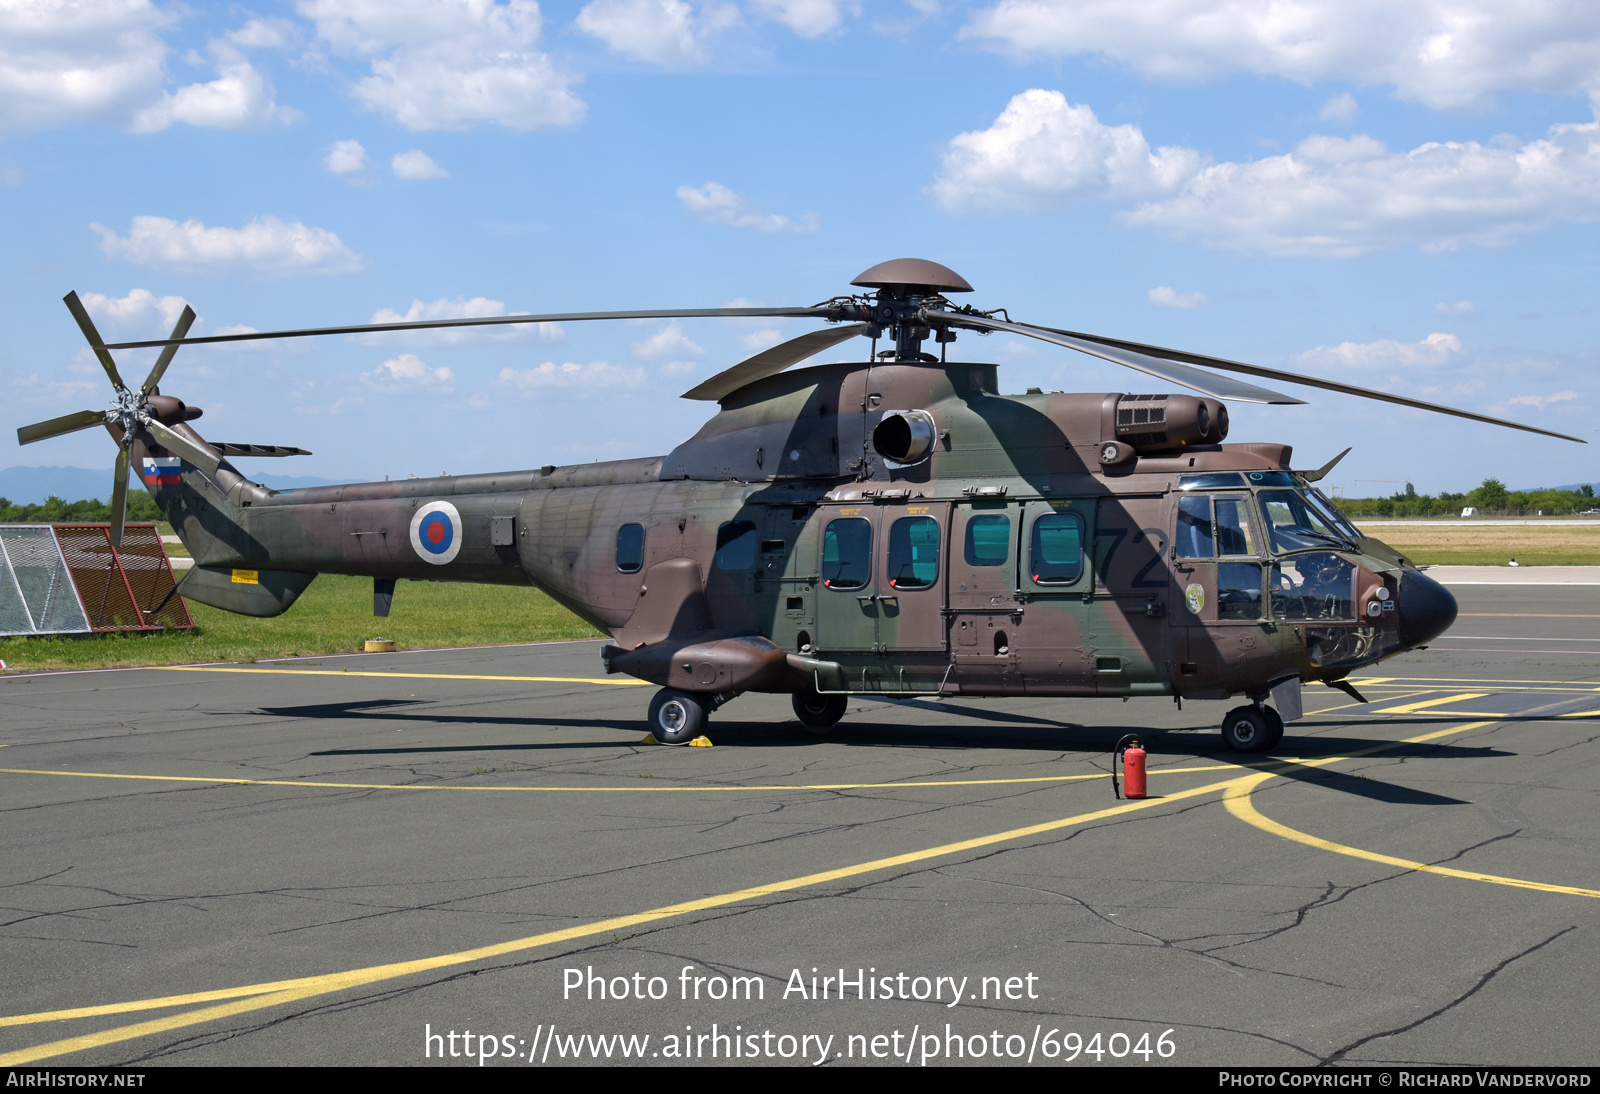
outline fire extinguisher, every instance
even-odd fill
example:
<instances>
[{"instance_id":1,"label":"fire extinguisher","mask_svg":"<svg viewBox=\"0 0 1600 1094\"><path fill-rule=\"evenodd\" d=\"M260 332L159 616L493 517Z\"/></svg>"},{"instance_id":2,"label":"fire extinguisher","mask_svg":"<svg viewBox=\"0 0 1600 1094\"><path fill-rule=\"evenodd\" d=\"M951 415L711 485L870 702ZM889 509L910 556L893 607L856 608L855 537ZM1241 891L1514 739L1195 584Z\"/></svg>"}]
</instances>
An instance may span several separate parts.
<instances>
[{"instance_id":1,"label":"fire extinguisher","mask_svg":"<svg viewBox=\"0 0 1600 1094\"><path fill-rule=\"evenodd\" d=\"M1145 766L1146 752L1138 735L1127 735L1117 742L1112 757L1111 774L1114 796L1119 798L1136 799L1146 799L1146 771ZM1117 768L1120 757L1127 791L1124 795L1118 787Z\"/></svg>"}]
</instances>

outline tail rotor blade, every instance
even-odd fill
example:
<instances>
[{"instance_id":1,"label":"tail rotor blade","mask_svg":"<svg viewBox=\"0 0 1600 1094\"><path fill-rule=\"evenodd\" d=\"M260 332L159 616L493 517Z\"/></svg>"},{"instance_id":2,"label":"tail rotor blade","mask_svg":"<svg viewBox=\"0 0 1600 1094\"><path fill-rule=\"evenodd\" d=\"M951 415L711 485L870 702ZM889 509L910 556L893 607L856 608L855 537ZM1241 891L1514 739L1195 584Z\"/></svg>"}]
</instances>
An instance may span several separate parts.
<instances>
[{"instance_id":1,"label":"tail rotor blade","mask_svg":"<svg viewBox=\"0 0 1600 1094\"><path fill-rule=\"evenodd\" d=\"M126 510L128 494L129 448L127 441L131 441L131 437L119 446L115 466L110 518L111 524L110 532L112 545L119 549L122 545L126 519Z\"/></svg>"},{"instance_id":2,"label":"tail rotor blade","mask_svg":"<svg viewBox=\"0 0 1600 1094\"><path fill-rule=\"evenodd\" d=\"M172 360L178 348L177 341L183 339L196 318L196 314L190 306L186 305L169 337L172 341L164 346L150 373L141 387L141 396L147 396L156 388Z\"/></svg>"},{"instance_id":3,"label":"tail rotor blade","mask_svg":"<svg viewBox=\"0 0 1600 1094\"><path fill-rule=\"evenodd\" d=\"M76 292L72 291L64 297L64 301L89 343L114 386L120 391L127 389L110 354Z\"/></svg>"},{"instance_id":4,"label":"tail rotor blade","mask_svg":"<svg viewBox=\"0 0 1600 1094\"><path fill-rule=\"evenodd\" d=\"M86 410L18 428L18 444L26 444L106 424L106 411Z\"/></svg>"},{"instance_id":5,"label":"tail rotor blade","mask_svg":"<svg viewBox=\"0 0 1600 1094\"><path fill-rule=\"evenodd\" d=\"M164 447L209 474L215 473L221 463L219 458L152 417L141 418L141 425Z\"/></svg>"}]
</instances>

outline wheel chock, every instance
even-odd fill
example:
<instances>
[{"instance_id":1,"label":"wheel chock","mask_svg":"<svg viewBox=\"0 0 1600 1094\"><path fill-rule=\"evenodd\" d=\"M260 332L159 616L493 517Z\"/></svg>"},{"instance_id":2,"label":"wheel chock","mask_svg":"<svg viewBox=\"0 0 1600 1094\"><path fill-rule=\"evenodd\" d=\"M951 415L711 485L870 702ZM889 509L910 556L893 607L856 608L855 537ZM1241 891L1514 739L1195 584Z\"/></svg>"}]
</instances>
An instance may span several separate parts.
<instances>
[{"instance_id":1,"label":"wheel chock","mask_svg":"<svg viewBox=\"0 0 1600 1094\"><path fill-rule=\"evenodd\" d=\"M713 747L713 742L707 736L701 735L688 742L688 747Z\"/></svg>"},{"instance_id":2,"label":"wheel chock","mask_svg":"<svg viewBox=\"0 0 1600 1094\"><path fill-rule=\"evenodd\" d=\"M647 734L645 738L643 738L640 744L645 745L653 745L661 743L651 734Z\"/></svg>"}]
</instances>

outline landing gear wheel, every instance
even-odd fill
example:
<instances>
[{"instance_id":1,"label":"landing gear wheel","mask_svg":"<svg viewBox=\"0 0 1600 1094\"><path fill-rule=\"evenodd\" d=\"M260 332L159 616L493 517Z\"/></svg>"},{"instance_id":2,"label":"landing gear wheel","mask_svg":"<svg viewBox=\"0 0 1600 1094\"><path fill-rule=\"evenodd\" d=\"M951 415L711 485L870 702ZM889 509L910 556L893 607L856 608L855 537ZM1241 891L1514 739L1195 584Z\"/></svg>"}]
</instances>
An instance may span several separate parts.
<instances>
[{"instance_id":1,"label":"landing gear wheel","mask_svg":"<svg viewBox=\"0 0 1600 1094\"><path fill-rule=\"evenodd\" d=\"M665 687L652 698L648 716L651 732L660 743L668 745L684 745L703 733L708 716L708 705L704 696Z\"/></svg>"},{"instance_id":2,"label":"landing gear wheel","mask_svg":"<svg viewBox=\"0 0 1600 1094\"><path fill-rule=\"evenodd\" d=\"M1271 751L1280 743L1284 735L1284 722L1278 711L1270 707L1261 708L1269 723L1269 731L1268 742L1261 751Z\"/></svg>"},{"instance_id":3,"label":"landing gear wheel","mask_svg":"<svg viewBox=\"0 0 1600 1094\"><path fill-rule=\"evenodd\" d=\"M1276 733L1281 737L1281 725L1267 709L1251 705L1238 707L1228 713L1222 723L1221 731L1224 744L1230 749L1239 752L1252 753L1265 751L1277 742L1274 732L1275 721L1278 726Z\"/></svg>"},{"instance_id":4,"label":"landing gear wheel","mask_svg":"<svg viewBox=\"0 0 1600 1094\"><path fill-rule=\"evenodd\" d=\"M830 732L843 716L847 708L847 697L843 695L824 695L810 689L793 693L792 703L795 714L810 732L820 735Z\"/></svg>"}]
</instances>

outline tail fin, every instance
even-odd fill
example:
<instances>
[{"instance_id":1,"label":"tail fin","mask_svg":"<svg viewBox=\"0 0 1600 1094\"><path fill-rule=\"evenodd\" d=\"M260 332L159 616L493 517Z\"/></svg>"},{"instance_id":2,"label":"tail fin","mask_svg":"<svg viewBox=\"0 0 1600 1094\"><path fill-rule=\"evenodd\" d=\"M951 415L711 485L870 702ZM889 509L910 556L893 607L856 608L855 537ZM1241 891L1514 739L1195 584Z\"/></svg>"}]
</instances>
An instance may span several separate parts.
<instances>
[{"instance_id":1,"label":"tail fin","mask_svg":"<svg viewBox=\"0 0 1600 1094\"><path fill-rule=\"evenodd\" d=\"M220 462L215 474L208 474L142 436L136 438L133 453L141 478L158 508L195 560L195 565L177 586L180 595L224 610L257 617L277 616L287 610L317 575L266 568L271 552L252 533L249 509L268 494L266 488L247 479L185 422L172 426L187 439L217 454Z\"/></svg>"}]
</instances>

